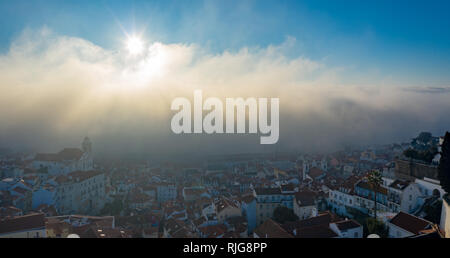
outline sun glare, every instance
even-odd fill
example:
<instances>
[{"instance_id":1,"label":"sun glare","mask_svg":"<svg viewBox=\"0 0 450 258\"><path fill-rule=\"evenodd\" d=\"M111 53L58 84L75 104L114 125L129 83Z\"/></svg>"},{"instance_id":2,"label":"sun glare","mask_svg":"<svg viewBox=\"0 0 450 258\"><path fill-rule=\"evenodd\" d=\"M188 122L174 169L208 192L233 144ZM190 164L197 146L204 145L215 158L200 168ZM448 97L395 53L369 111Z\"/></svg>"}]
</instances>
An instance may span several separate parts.
<instances>
[{"instance_id":1,"label":"sun glare","mask_svg":"<svg viewBox=\"0 0 450 258\"><path fill-rule=\"evenodd\" d=\"M127 49L131 55L136 55L141 54L144 48L144 44L140 38L136 37L132 36L134 37L130 37L127 42Z\"/></svg>"}]
</instances>

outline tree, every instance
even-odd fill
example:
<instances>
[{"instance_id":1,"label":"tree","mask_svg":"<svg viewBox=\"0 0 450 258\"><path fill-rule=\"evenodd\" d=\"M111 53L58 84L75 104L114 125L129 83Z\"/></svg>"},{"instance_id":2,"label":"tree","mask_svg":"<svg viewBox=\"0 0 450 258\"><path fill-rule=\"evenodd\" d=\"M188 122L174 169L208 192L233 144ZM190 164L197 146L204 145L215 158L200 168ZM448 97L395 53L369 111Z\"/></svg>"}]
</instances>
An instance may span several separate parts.
<instances>
[{"instance_id":1,"label":"tree","mask_svg":"<svg viewBox=\"0 0 450 258\"><path fill-rule=\"evenodd\" d=\"M433 137L431 133L429 132L421 132L417 138L415 139L418 140L419 140L424 143L427 143L431 141Z\"/></svg>"},{"instance_id":2,"label":"tree","mask_svg":"<svg viewBox=\"0 0 450 258\"><path fill-rule=\"evenodd\" d=\"M293 212L293 210L283 206L278 206L274 211L273 215L273 219L277 222L281 224L283 224L287 222L290 222L299 220L298 216Z\"/></svg>"},{"instance_id":3,"label":"tree","mask_svg":"<svg viewBox=\"0 0 450 258\"><path fill-rule=\"evenodd\" d=\"M444 141L441 147L441 157L440 162L438 168L438 177L440 181L442 188L448 193L450 193L450 132L446 132L444 139Z\"/></svg>"},{"instance_id":4,"label":"tree","mask_svg":"<svg viewBox=\"0 0 450 258\"><path fill-rule=\"evenodd\" d=\"M364 230L364 234L367 236L371 234L376 234L380 236L382 238L387 238L388 236L388 229L386 225L382 222L374 218L370 218L369 216L363 225Z\"/></svg>"},{"instance_id":5,"label":"tree","mask_svg":"<svg viewBox=\"0 0 450 258\"><path fill-rule=\"evenodd\" d=\"M101 214L106 215L119 215L124 208L124 206L121 200L116 198L117 199L114 199L112 203L106 203L100 212Z\"/></svg>"},{"instance_id":6,"label":"tree","mask_svg":"<svg viewBox=\"0 0 450 258\"><path fill-rule=\"evenodd\" d=\"M427 163L431 163L434 157L437 153L437 150L435 146L433 146L428 149L423 151L419 151L411 148L409 148L402 153L407 157L412 159L419 160L423 161Z\"/></svg>"},{"instance_id":7,"label":"tree","mask_svg":"<svg viewBox=\"0 0 450 258\"><path fill-rule=\"evenodd\" d=\"M376 194L379 189L381 184L382 184L382 176L380 172L376 170L372 170L368 175L368 180L369 184L371 187L374 194L374 217L376 220L377 216L377 197L376 199L377 194Z\"/></svg>"},{"instance_id":8,"label":"tree","mask_svg":"<svg viewBox=\"0 0 450 258\"><path fill-rule=\"evenodd\" d=\"M425 219L432 222L436 224L440 224L442 205L442 200L436 200L436 201L432 203L427 205L424 207L424 211L426 214Z\"/></svg>"},{"instance_id":9,"label":"tree","mask_svg":"<svg viewBox=\"0 0 450 258\"><path fill-rule=\"evenodd\" d=\"M417 159L418 155L418 152L415 150L411 148L407 148L409 149L406 149L403 153L406 157L414 159Z\"/></svg>"}]
</instances>

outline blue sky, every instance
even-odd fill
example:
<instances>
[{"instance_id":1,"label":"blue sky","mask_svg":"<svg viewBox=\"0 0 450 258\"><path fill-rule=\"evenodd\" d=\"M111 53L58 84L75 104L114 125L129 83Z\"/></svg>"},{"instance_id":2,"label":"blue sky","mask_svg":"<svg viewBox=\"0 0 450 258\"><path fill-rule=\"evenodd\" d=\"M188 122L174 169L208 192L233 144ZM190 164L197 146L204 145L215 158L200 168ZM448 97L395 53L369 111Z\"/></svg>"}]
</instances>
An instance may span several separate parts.
<instances>
[{"instance_id":1,"label":"blue sky","mask_svg":"<svg viewBox=\"0 0 450 258\"><path fill-rule=\"evenodd\" d=\"M214 52L259 46L264 47L271 44L281 44L289 36L296 38L296 45L291 54L303 56L316 60L325 60L328 65L349 67L354 76L369 74L373 76L381 75L395 78L400 81L417 86L429 85L438 86L448 86L450 79L448 72L450 68L450 2L445 0L441 1L389 1L333 0L293 1L289 0L269 1L263 0L189 1L84 1L25 0L27 1L0 1L0 51L4 53L8 50L10 43L26 28L39 28L47 26L59 34L80 37L106 48L113 49L118 47L124 36L121 25L126 32L143 31L147 40L168 43L196 43Z\"/></svg>"}]
</instances>

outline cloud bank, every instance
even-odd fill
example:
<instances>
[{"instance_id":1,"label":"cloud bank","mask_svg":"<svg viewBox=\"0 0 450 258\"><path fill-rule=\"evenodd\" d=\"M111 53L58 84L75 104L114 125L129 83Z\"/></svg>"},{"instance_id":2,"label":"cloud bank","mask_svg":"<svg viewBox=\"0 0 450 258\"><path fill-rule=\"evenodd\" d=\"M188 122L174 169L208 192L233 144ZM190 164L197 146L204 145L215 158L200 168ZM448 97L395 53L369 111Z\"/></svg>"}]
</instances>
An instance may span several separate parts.
<instances>
[{"instance_id":1,"label":"cloud bank","mask_svg":"<svg viewBox=\"0 0 450 258\"><path fill-rule=\"evenodd\" d=\"M22 35L12 42L9 51L0 56L0 146L32 149L43 151L56 151L62 147L78 145L86 134L92 138L96 154L134 155L138 153L149 156L232 153L293 150L304 151L332 151L345 145L361 145L405 140L424 130L439 134L450 128L450 93L447 89L417 88L384 78L368 81L363 85L349 84L345 67L329 67L324 60L312 60L303 56L292 56L288 53L296 46L295 38L287 38L283 44L264 47L245 47L235 52L212 53L197 45L149 42L143 55L132 57L123 50L107 50L84 39L57 35L45 28L39 31L25 30ZM280 98L280 140L275 146L260 146L258 135L174 135L170 128L170 121L174 113L170 109L171 101L177 97L187 97L191 99L194 89L202 89L204 97L217 97L223 100L227 97Z\"/></svg>"}]
</instances>

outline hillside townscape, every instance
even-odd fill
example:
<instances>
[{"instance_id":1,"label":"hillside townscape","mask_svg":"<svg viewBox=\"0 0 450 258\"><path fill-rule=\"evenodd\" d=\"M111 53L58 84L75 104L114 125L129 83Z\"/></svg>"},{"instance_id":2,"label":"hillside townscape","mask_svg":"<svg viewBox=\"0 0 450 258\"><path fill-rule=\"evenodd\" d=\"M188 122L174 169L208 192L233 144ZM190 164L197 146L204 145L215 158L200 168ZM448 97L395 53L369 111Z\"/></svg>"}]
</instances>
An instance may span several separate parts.
<instances>
[{"instance_id":1,"label":"hillside townscape","mask_svg":"<svg viewBox=\"0 0 450 258\"><path fill-rule=\"evenodd\" d=\"M202 161L185 162L169 161L154 163L148 161L136 162L122 162L118 160L96 162L93 157L95 146L87 136L79 147L66 148L56 153L22 153L3 150L0 159L0 237L59 238L73 237L106 238L361 238L371 237L392 238L431 238L450 237L450 213L448 194L448 158L449 132L445 136L434 136L429 133L421 133L409 142L359 148L348 148L334 153L322 154L292 153L244 154L205 157Z\"/></svg>"}]
</instances>

